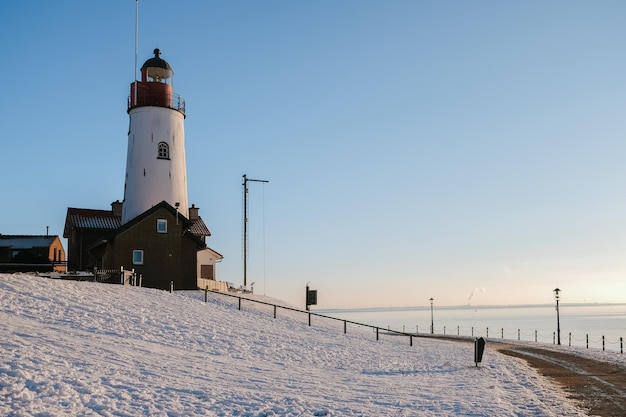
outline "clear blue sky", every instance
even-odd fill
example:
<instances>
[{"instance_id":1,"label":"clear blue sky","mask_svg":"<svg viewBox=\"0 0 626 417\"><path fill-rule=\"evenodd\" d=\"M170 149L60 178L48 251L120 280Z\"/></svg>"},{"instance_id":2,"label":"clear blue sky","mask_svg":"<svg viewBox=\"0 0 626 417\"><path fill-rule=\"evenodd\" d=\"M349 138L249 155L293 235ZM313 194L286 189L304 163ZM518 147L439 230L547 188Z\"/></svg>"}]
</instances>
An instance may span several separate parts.
<instances>
[{"instance_id":1,"label":"clear blue sky","mask_svg":"<svg viewBox=\"0 0 626 417\"><path fill-rule=\"evenodd\" d=\"M271 181L267 184L250 183L250 235L249 282L256 282L255 291L303 305L306 282L318 291L319 307L427 305L431 296L440 305L477 304L551 303L555 286L561 287L563 302L626 302L626 140L626 3L621 1L442 1L184 1L139 0L139 66L158 48L175 71L174 88L187 101L186 138L189 197L213 233L207 244L224 256L217 278L242 285L242 175ZM16 1L0 3L2 145L0 234L62 233L67 206L105 209L123 196L128 120L126 101L134 74L135 0L66 1L61 9L55 2Z\"/></svg>"}]
</instances>

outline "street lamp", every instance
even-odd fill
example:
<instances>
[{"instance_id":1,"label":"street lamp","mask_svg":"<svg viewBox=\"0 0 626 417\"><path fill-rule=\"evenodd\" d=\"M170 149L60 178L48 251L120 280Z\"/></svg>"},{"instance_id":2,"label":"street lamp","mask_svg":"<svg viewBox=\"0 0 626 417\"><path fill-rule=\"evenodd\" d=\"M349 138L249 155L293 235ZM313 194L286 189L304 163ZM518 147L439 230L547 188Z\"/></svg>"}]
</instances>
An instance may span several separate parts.
<instances>
[{"instance_id":1,"label":"street lamp","mask_svg":"<svg viewBox=\"0 0 626 417\"><path fill-rule=\"evenodd\" d=\"M561 346L560 333L560 324L559 309L560 291L561 291L558 287L553 290L553 291L555 295L556 304L557 324L557 344Z\"/></svg>"},{"instance_id":2,"label":"street lamp","mask_svg":"<svg viewBox=\"0 0 626 417\"><path fill-rule=\"evenodd\" d=\"M433 310L433 303L434 299L432 297L428 300L430 301L431 313L431 320L430 333L433 334L434 334L434 327Z\"/></svg>"}]
</instances>

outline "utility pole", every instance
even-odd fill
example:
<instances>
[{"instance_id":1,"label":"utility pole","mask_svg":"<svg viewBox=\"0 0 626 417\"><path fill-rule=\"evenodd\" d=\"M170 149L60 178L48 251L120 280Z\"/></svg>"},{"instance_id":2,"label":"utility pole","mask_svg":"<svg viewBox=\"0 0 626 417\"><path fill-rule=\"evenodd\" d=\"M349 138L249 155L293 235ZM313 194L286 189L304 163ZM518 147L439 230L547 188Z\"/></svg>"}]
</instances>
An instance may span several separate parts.
<instances>
[{"instance_id":1,"label":"utility pole","mask_svg":"<svg viewBox=\"0 0 626 417\"><path fill-rule=\"evenodd\" d=\"M246 174L244 174L242 183L244 196L243 223L243 266L243 284L245 289L247 282L247 248L248 244L247 239L248 232L247 228L248 220L248 210L247 206L248 198L248 192L247 183L250 181L255 182L268 183L269 181L265 180L249 179Z\"/></svg>"}]
</instances>

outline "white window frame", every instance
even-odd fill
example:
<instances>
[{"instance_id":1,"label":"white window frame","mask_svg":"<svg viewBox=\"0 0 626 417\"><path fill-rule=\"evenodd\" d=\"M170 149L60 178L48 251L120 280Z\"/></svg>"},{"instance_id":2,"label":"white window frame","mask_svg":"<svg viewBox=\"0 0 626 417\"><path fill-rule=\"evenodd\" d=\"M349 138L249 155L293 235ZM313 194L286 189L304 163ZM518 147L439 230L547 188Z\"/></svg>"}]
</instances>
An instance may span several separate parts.
<instances>
[{"instance_id":1,"label":"white window frame","mask_svg":"<svg viewBox=\"0 0 626 417\"><path fill-rule=\"evenodd\" d=\"M169 145L165 142L160 142L158 143L157 152L157 159L170 159Z\"/></svg>"},{"instance_id":2,"label":"white window frame","mask_svg":"<svg viewBox=\"0 0 626 417\"><path fill-rule=\"evenodd\" d=\"M133 265L143 265L144 261L144 251L142 250L133 250L132 255L132 259Z\"/></svg>"},{"instance_id":3,"label":"white window frame","mask_svg":"<svg viewBox=\"0 0 626 417\"><path fill-rule=\"evenodd\" d=\"M166 234L167 232L167 219L157 219L156 223L156 227L157 233L161 233Z\"/></svg>"}]
</instances>

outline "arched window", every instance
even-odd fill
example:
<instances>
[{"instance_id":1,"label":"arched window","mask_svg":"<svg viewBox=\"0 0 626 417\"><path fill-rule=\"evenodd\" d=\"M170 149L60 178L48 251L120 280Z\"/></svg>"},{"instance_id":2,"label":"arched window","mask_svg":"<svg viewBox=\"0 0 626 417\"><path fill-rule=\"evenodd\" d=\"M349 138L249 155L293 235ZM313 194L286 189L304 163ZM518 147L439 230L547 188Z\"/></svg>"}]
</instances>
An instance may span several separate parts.
<instances>
[{"instance_id":1,"label":"arched window","mask_svg":"<svg viewBox=\"0 0 626 417\"><path fill-rule=\"evenodd\" d=\"M169 147L167 143L161 141L158 145L158 159L170 159L169 151Z\"/></svg>"}]
</instances>

